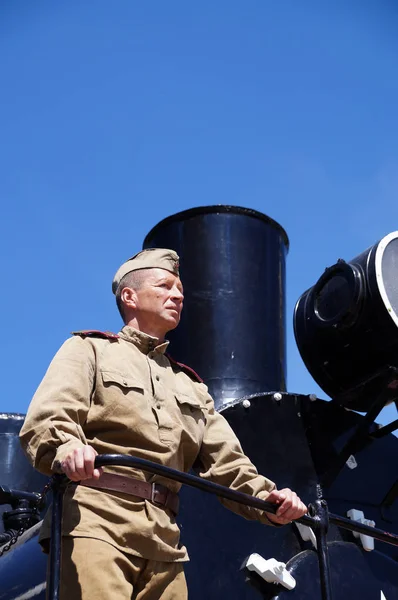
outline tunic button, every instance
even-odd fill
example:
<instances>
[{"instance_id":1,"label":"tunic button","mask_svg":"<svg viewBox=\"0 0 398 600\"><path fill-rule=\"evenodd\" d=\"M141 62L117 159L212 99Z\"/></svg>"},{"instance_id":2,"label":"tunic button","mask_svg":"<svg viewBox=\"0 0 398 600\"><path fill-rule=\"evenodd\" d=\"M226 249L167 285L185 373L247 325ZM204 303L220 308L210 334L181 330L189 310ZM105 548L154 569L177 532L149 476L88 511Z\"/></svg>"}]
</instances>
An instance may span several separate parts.
<instances>
[{"instance_id":1,"label":"tunic button","mask_svg":"<svg viewBox=\"0 0 398 600\"><path fill-rule=\"evenodd\" d=\"M156 380L159 381L160 378L157 374L156 376Z\"/></svg>"},{"instance_id":2,"label":"tunic button","mask_svg":"<svg viewBox=\"0 0 398 600\"><path fill-rule=\"evenodd\" d=\"M157 403L159 404L156 405L157 409L161 409L161 404Z\"/></svg>"}]
</instances>

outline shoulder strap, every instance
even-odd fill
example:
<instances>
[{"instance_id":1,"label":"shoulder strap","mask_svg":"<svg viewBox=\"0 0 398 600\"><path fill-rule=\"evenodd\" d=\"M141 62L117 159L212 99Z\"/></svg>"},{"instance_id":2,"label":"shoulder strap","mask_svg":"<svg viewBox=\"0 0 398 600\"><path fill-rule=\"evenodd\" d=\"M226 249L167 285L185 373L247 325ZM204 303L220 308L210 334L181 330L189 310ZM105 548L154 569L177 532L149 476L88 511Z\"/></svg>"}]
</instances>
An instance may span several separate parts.
<instances>
[{"instance_id":1,"label":"shoulder strap","mask_svg":"<svg viewBox=\"0 0 398 600\"><path fill-rule=\"evenodd\" d=\"M173 359L167 352L166 355L172 365L176 365L177 366L184 372L193 379L199 382L199 383L203 383L203 379L190 367Z\"/></svg>"},{"instance_id":2,"label":"shoulder strap","mask_svg":"<svg viewBox=\"0 0 398 600\"><path fill-rule=\"evenodd\" d=\"M90 330L82 330L80 331L74 331L73 330L72 335L78 335L82 337L93 337L109 339L111 340L115 340L119 338L118 334L113 333L108 331Z\"/></svg>"}]
</instances>

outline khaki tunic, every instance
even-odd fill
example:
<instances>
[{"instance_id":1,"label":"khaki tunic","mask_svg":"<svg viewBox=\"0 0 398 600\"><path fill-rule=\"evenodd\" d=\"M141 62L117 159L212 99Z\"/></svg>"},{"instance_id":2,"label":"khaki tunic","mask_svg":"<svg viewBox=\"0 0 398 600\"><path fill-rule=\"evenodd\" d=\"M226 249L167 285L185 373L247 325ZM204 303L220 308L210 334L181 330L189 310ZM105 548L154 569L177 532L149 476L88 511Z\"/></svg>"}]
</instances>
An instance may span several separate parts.
<instances>
[{"instance_id":1,"label":"khaki tunic","mask_svg":"<svg viewBox=\"0 0 398 600\"><path fill-rule=\"evenodd\" d=\"M48 475L57 470L64 457L74 449L89 444L100 454L117 453L141 457L184 472L189 471L198 458L200 476L236 490L265 499L276 484L259 474L243 452L238 440L225 419L217 412L205 385L195 380L169 361L165 354L168 342L158 344L158 340L126 325L115 339L79 335L67 340L55 356L31 403L20 434L22 446L34 467ZM173 514L168 510L153 504L149 501L119 492L111 492L70 484L66 490L64 503L63 534L78 537L91 537L106 541L122 551L142 558L161 561L188 561L187 549L179 545L180 532ZM177 493L182 484L130 468L113 466L105 468L107 472L123 474L151 482L160 482ZM222 502L234 511L244 517L270 523L263 512L228 501ZM42 537L49 537L48 523L43 529Z\"/></svg>"}]
</instances>

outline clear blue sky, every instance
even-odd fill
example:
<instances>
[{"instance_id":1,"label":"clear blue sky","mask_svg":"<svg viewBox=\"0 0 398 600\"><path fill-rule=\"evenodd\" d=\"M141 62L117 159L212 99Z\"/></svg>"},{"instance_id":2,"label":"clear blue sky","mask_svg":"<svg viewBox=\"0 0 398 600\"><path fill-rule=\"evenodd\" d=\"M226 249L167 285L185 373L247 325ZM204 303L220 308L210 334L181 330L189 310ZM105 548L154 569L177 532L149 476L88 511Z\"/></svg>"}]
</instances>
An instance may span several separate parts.
<instances>
[{"instance_id":1,"label":"clear blue sky","mask_svg":"<svg viewBox=\"0 0 398 600\"><path fill-rule=\"evenodd\" d=\"M287 264L288 389L322 395L304 367L295 346L291 324L294 302L339 256L348 260L389 232L398 229L398 8L395 1L377 0L319 2L315 0L218 0L214 2L108 0L2 0L0 7L0 131L1 271L2 277L1 410L24 412L54 352L72 330L89 328L119 330L120 322L111 292L111 278L121 262L140 249L145 234L163 217L194 206L221 203L245 206L267 213L286 229L292 242ZM396 415L391 407L383 414L383 421Z\"/></svg>"}]
</instances>

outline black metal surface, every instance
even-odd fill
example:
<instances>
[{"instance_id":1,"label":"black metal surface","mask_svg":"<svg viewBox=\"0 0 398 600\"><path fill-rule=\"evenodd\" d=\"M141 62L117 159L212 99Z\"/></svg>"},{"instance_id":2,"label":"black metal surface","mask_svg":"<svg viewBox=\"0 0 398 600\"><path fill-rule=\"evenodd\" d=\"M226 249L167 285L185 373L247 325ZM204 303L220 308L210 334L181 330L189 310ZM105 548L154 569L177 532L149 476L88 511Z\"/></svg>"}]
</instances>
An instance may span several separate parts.
<instances>
[{"instance_id":1,"label":"black metal surface","mask_svg":"<svg viewBox=\"0 0 398 600\"><path fill-rule=\"evenodd\" d=\"M311 504L311 516L313 516L317 522L317 525L314 531L317 543L317 550L320 578L320 583L322 600L333 600L330 570L330 566L328 549L327 536L329 525L329 518L326 501L322 500L316 500L312 506Z\"/></svg>"},{"instance_id":2,"label":"black metal surface","mask_svg":"<svg viewBox=\"0 0 398 600\"><path fill-rule=\"evenodd\" d=\"M391 545L398 547L398 535L387 531L365 525L353 520L333 514L329 514L330 523L348 530L364 534Z\"/></svg>"},{"instance_id":3,"label":"black metal surface","mask_svg":"<svg viewBox=\"0 0 398 600\"><path fill-rule=\"evenodd\" d=\"M385 496L380 504L380 508L383 519L388 522L392 522L391 521L387 513L391 508L394 503L398 498L398 478L395 482L387 492Z\"/></svg>"},{"instance_id":4,"label":"black metal surface","mask_svg":"<svg viewBox=\"0 0 398 600\"><path fill-rule=\"evenodd\" d=\"M44 486L48 478L39 473L30 465L21 448L18 435L24 419L24 415L8 413L0 413L0 485L20 491L40 492ZM6 505L0 506L0 515L9 510L9 506ZM0 519L0 532L4 531L3 519Z\"/></svg>"},{"instance_id":5,"label":"black metal surface","mask_svg":"<svg viewBox=\"0 0 398 600\"><path fill-rule=\"evenodd\" d=\"M230 205L223 205L213 205L201 206L185 210L165 218L155 226L151 230L147 235L143 244L145 247L150 241L150 239L158 234L158 230L160 230L176 221L186 220L197 216L201 216L204 214L215 214L219 215L226 214L239 214L243 216L256 218L261 220L278 230L288 251L289 248L289 241L287 233L279 223L263 213L249 208Z\"/></svg>"},{"instance_id":6,"label":"black metal surface","mask_svg":"<svg viewBox=\"0 0 398 600\"><path fill-rule=\"evenodd\" d=\"M6 504L15 505L22 500L28 502L32 506L37 506L41 499L40 493L13 489L11 489L7 486L3 485L0 485L0 504Z\"/></svg>"},{"instance_id":7,"label":"black metal surface","mask_svg":"<svg viewBox=\"0 0 398 600\"><path fill-rule=\"evenodd\" d=\"M334 595L332 600L381 600L381 589L387 600L396 600L396 587L384 581L379 581L375 573L390 570L390 565L380 564L376 570L371 569L367 560L368 556L355 545L347 542L332 541L328 543L328 549L330 561L330 567L331 583ZM305 550L297 555L288 562L287 567L289 572L296 580L296 587L292 590L287 590L278 585L272 600L322 600L317 553L313 550Z\"/></svg>"},{"instance_id":8,"label":"black metal surface","mask_svg":"<svg viewBox=\"0 0 398 600\"><path fill-rule=\"evenodd\" d=\"M331 514L331 523L335 523L333 515L341 515L345 518L348 511L354 508L363 511L366 518L375 521L377 529L398 535L397 467L398 463L398 438L391 434L378 439L373 439L370 431L368 435L364 435L358 443L352 456L353 462L344 465L329 488L324 488L324 496L327 501ZM302 397L301 412L306 435L317 475L322 480L340 457L345 446L361 426L365 418L357 413L347 410L335 403L318 400L314 402L307 398ZM376 536L375 548L393 560L398 561L397 547L389 544L379 543ZM353 541L353 535L347 530L339 529L344 540ZM398 598L398 586L396 592Z\"/></svg>"},{"instance_id":9,"label":"black metal surface","mask_svg":"<svg viewBox=\"0 0 398 600\"><path fill-rule=\"evenodd\" d=\"M383 437L390 434L398 429L398 419L383 427L381 427L377 430L373 432L372 432L371 436L375 439Z\"/></svg>"},{"instance_id":10,"label":"black metal surface","mask_svg":"<svg viewBox=\"0 0 398 600\"><path fill-rule=\"evenodd\" d=\"M358 448L372 436L371 432L371 425L373 424L390 397L392 392L389 387L389 383L394 380L396 376L396 368L391 368L386 371L386 378L380 392L369 409L366 415L360 421L357 427L340 452L327 472L322 476L321 480L323 487L329 487L333 482L346 463L349 457L357 452Z\"/></svg>"},{"instance_id":11,"label":"black metal surface","mask_svg":"<svg viewBox=\"0 0 398 600\"><path fill-rule=\"evenodd\" d=\"M29 600L45 600L47 556L41 551L38 542L39 527L34 528L34 535L28 535L28 539L24 536L21 541L8 552L3 555L0 560L0 600L15 600L19 598Z\"/></svg>"},{"instance_id":12,"label":"black metal surface","mask_svg":"<svg viewBox=\"0 0 398 600\"><path fill-rule=\"evenodd\" d=\"M398 596L398 576L397 559L395 560L381 552L376 550L369 552L363 552L363 556L368 568L364 571L367 576L362 578L366 584L370 578L374 578L377 580L379 589L382 591L386 600L395 600Z\"/></svg>"},{"instance_id":13,"label":"black metal surface","mask_svg":"<svg viewBox=\"0 0 398 600\"><path fill-rule=\"evenodd\" d=\"M63 500L66 478L61 475L54 475L52 488L53 492L52 514L51 525L51 534L50 553L49 558L50 564L48 580L48 600L59 600L60 594L60 579L62 564L62 547L61 543L62 533L62 518Z\"/></svg>"},{"instance_id":14,"label":"black metal surface","mask_svg":"<svg viewBox=\"0 0 398 600\"><path fill-rule=\"evenodd\" d=\"M261 213L243 208L227 206L211 206L184 211L162 221L149 232L144 241L144 247L169 247L176 250L180 256L180 269L185 298L182 319L178 329L169 334L172 356L194 368L206 382L218 408L229 401L248 394L286 389L285 326L285 260L288 244L287 235L277 223Z\"/></svg>"},{"instance_id":15,"label":"black metal surface","mask_svg":"<svg viewBox=\"0 0 398 600\"><path fill-rule=\"evenodd\" d=\"M382 382L379 378L379 374L383 377L383 369L389 365L398 366L398 315L398 294L396 265L398 260L398 233L391 234L349 262L339 261L325 272L314 286L303 294L295 305L294 324L296 341L302 357L312 376L327 394L343 405L356 410L365 411L369 409L375 395L380 394ZM398 396L398 387L389 399L393 401Z\"/></svg>"}]
</instances>

